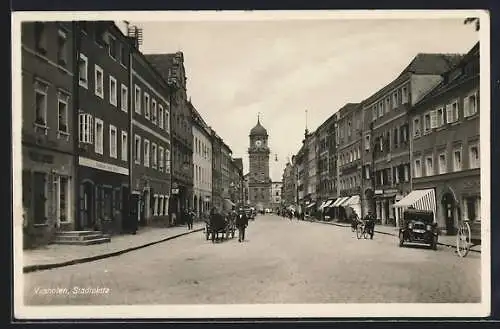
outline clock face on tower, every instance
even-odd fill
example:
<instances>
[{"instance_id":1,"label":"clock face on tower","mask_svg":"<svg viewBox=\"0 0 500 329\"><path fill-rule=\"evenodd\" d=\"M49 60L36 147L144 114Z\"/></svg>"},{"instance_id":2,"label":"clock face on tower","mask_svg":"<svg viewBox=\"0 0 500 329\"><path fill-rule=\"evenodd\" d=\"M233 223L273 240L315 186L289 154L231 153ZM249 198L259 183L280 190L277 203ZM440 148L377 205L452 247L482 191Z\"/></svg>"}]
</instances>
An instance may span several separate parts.
<instances>
[{"instance_id":1,"label":"clock face on tower","mask_svg":"<svg viewBox=\"0 0 500 329\"><path fill-rule=\"evenodd\" d=\"M262 145L262 141L260 140L256 140L255 143L256 146L259 147Z\"/></svg>"}]
</instances>

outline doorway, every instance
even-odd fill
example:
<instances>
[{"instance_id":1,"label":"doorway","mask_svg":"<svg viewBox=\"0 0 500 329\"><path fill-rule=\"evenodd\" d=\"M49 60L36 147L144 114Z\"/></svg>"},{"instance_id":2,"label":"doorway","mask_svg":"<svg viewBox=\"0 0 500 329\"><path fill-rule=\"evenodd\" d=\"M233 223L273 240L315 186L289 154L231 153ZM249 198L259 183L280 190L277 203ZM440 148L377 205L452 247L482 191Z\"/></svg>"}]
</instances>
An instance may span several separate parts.
<instances>
[{"instance_id":1,"label":"doorway","mask_svg":"<svg viewBox=\"0 0 500 329\"><path fill-rule=\"evenodd\" d=\"M456 234L455 221L455 212L456 204L453 196L451 193L447 193L443 195L442 200L443 211L445 220L445 224L447 235L452 235Z\"/></svg>"},{"instance_id":2,"label":"doorway","mask_svg":"<svg viewBox=\"0 0 500 329\"><path fill-rule=\"evenodd\" d=\"M90 182L86 182L80 185L81 204L80 207L80 228L84 230L93 229L95 225L94 206L94 184Z\"/></svg>"}]
</instances>

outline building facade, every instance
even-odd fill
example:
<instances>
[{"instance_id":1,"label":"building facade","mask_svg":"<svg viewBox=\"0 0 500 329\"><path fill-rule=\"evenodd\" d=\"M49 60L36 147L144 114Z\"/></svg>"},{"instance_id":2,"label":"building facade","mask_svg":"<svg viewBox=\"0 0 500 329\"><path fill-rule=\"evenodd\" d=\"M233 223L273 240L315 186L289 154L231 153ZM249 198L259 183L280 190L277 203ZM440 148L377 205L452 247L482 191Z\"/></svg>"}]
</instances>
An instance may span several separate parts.
<instances>
[{"instance_id":1,"label":"building facade","mask_svg":"<svg viewBox=\"0 0 500 329\"><path fill-rule=\"evenodd\" d=\"M249 175L248 173L243 176L243 201L245 206L249 206L250 205L249 192Z\"/></svg>"},{"instance_id":2,"label":"building facade","mask_svg":"<svg viewBox=\"0 0 500 329\"><path fill-rule=\"evenodd\" d=\"M108 21L86 22L77 22L78 31L75 35L78 62L78 85L76 98L78 106L78 119L79 135L77 151L78 157L77 175L78 179L77 203L79 211L77 230L101 230L111 232L121 232L128 218L130 189L129 180L129 163L128 140L122 136L129 136L129 97L122 97L122 86L129 87L130 42L113 23Z\"/></svg>"},{"instance_id":3,"label":"building facade","mask_svg":"<svg viewBox=\"0 0 500 329\"><path fill-rule=\"evenodd\" d=\"M413 204L407 204L410 196L400 202L402 206L413 206L421 209L434 211L436 221L441 229L449 234L455 234L459 221L467 219L474 221L481 221L480 161L479 60L479 42L468 52L459 64L444 74L440 84L410 109L410 126L412 177L413 191L422 191L420 199L412 199ZM419 202L427 196L429 202Z\"/></svg>"},{"instance_id":4,"label":"building facade","mask_svg":"<svg viewBox=\"0 0 500 329\"><path fill-rule=\"evenodd\" d=\"M249 158L249 177L250 203L259 210L262 210L271 206L271 180L269 174L269 158L270 150L268 146L268 135L267 131L260 123L260 119L258 119L256 126L251 129L249 137L249 146L248 150Z\"/></svg>"},{"instance_id":5,"label":"building facade","mask_svg":"<svg viewBox=\"0 0 500 329\"><path fill-rule=\"evenodd\" d=\"M170 199L170 205L169 214L175 213L175 217L179 218L184 211L192 207L193 193L193 141L191 115L187 97L186 80L184 61L184 57L182 52L178 52L174 54L163 54L145 55L147 59L167 82L170 88L170 113L171 141L172 145L171 156L172 191Z\"/></svg>"},{"instance_id":6,"label":"building facade","mask_svg":"<svg viewBox=\"0 0 500 329\"><path fill-rule=\"evenodd\" d=\"M201 214L209 212L211 206L212 190L212 151L211 132L208 126L194 106L189 102L192 117L193 151L193 178L193 208L198 218Z\"/></svg>"},{"instance_id":7,"label":"building facade","mask_svg":"<svg viewBox=\"0 0 500 329\"><path fill-rule=\"evenodd\" d=\"M231 180L232 158L232 151L226 143L222 139L221 150L221 191L223 200L231 200Z\"/></svg>"},{"instance_id":8,"label":"building facade","mask_svg":"<svg viewBox=\"0 0 500 329\"><path fill-rule=\"evenodd\" d=\"M317 156L318 152L317 141L317 131L307 134L305 141L307 152L307 157L304 159L307 163L307 182L306 207L306 211L309 215L315 212L319 206L317 203Z\"/></svg>"},{"instance_id":9,"label":"building facade","mask_svg":"<svg viewBox=\"0 0 500 329\"><path fill-rule=\"evenodd\" d=\"M285 206L289 206L296 203L296 189L295 180L294 167L292 162L287 162L284 169L282 177L282 183L283 181L282 188L281 199Z\"/></svg>"},{"instance_id":10,"label":"building facade","mask_svg":"<svg viewBox=\"0 0 500 329\"><path fill-rule=\"evenodd\" d=\"M229 184L230 192L230 199L233 203L239 207L244 204L243 200L243 163L242 158L235 158L231 160L230 173L230 186Z\"/></svg>"},{"instance_id":11,"label":"building facade","mask_svg":"<svg viewBox=\"0 0 500 329\"><path fill-rule=\"evenodd\" d=\"M120 92L122 103L121 110L127 113L129 109L124 102L127 98L128 92L132 93L132 102L130 107L131 125L130 141L132 145L131 171L132 193L135 197L131 201L131 207L137 207L137 219L142 226L154 223L170 224L169 211L169 201L171 193L171 155L169 85L166 81L151 65L140 51L136 41L136 46L132 48L131 82L130 86L121 85ZM122 132L120 137L124 148L129 136ZM126 151L123 147L122 158L126 159Z\"/></svg>"},{"instance_id":12,"label":"building facade","mask_svg":"<svg viewBox=\"0 0 500 329\"><path fill-rule=\"evenodd\" d=\"M352 211L360 217L362 216L361 203L361 185L362 179L361 174L362 170L361 140L362 142L362 106L358 103L348 103L341 108L337 113L338 117L337 122L337 144L338 160L337 164L339 173L339 196L343 198L334 205L342 210L346 210L345 212L341 211L338 213L338 217L344 219L352 215Z\"/></svg>"},{"instance_id":13,"label":"building facade","mask_svg":"<svg viewBox=\"0 0 500 329\"><path fill-rule=\"evenodd\" d=\"M411 191L410 148L408 110L433 88L440 83L442 79L441 74L447 71L460 59L460 55L424 54L418 54L402 72L397 78L369 97L363 103L364 132L363 137L363 193L362 193L364 209L371 209L382 224L396 224L396 212L393 205Z\"/></svg>"},{"instance_id":14,"label":"building facade","mask_svg":"<svg viewBox=\"0 0 500 329\"><path fill-rule=\"evenodd\" d=\"M271 208L275 211L279 210L281 208L283 199L282 200L282 195L283 183L281 182L272 182L272 186L271 191L272 199Z\"/></svg>"},{"instance_id":15,"label":"building facade","mask_svg":"<svg viewBox=\"0 0 500 329\"><path fill-rule=\"evenodd\" d=\"M221 137L211 128L212 154L212 206L218 208L216 209L221 209L223 204L223 196L222 173L222 152L223 142Z\"/></svg>"},{"instance_id":16,"label":"building facade","mask_svg":"<svg viewBox=\"0 0 500 329\"><path fill-rule=\"evenodd\" d=\"M74 230L78 212L74 207L77 182L75 176L75 147L74 142L78 133L77 116L75 119L74 81L73 77L76 70L74 39L75 24L70 22L26 22L21 25L22 69L22 96L23 100L22 111L22 181L23 187L22 202L26 217L23 225L25 247L33 247L49 243L54 236L57 230Z\"/></svg>"}]
</instances>

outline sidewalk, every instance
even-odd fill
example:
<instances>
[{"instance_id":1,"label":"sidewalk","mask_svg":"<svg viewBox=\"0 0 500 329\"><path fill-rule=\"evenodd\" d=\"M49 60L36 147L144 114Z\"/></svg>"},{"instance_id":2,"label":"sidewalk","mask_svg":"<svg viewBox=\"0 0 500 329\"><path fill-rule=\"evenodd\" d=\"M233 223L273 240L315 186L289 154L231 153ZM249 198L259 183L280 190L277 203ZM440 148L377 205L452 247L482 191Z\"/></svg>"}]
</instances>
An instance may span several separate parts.
<instances>
[{"instance_id":1,"label":"sidewalk","mask_svg":"<svg viewBox=\"0 0 500 329\"><path fill-rule=\"evenodd\" d=\"M26 273L41 270L54 268L97 260L103 258L115 256L161 242L195 232L202 231L205 226L204 222L194 222L192 230L187 230L187 225L176 227L163 228L153 227L144 227L139 229L136 235L128 234L113 236L110 242L101 244L84 246L51 244L37 249L23 251L23 272Z\"/></svg>"},{"instance_id":2,"label":"sidewalk","mask_svg":"<svg viewBox=\"0 0 500 329\"><path fill-rule=\"evenodd\" d=\"M454 235L448 236L450 235L440 235L438 238L438 245L446 246L450 248L456 248L456 236ZM375 232L380 234L391 235L397 237L399 229L393 226L380 225L376 225ZM346 223L341 223L333 221L329 222L314 220L309 221L313 222L338 226L350 228L350 224ZM477 252L481 253L481 245L470 247L470 251Z\"/></svg>"}]
</instances>

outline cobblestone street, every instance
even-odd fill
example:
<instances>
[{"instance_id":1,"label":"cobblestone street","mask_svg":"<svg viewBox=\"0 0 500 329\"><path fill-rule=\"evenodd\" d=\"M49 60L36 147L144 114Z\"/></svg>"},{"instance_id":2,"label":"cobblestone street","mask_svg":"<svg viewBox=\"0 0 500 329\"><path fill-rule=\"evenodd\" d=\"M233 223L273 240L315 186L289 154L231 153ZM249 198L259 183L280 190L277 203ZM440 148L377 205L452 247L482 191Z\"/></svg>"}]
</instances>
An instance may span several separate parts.
<instances>
[{"instance_id":1,"label":"cobblestone street","mask_svg":"<svg viewBox=\"0 0 500 329\"><path fill-rule=\"evenodd\" d=\"M348 228L280 218L276 216L260 216L248 226L247 241L239 244L236 238L216 244L205 240L203 233L195 233L119 256L83 264L25 274L25 301L26 305L153 304L174 304L272 303L360 303L395 302L428 303L480 302L480 253L472 253L466 258L459 258L446 247L439 246L437 251L410 247L398 248L396 237L378 234L373 240L358 240ZM73 294L75 287L101 289L93 294L83 290L81 294ZM68 289L49 294L47 288Z\"/></svg>"}]
</instances>

